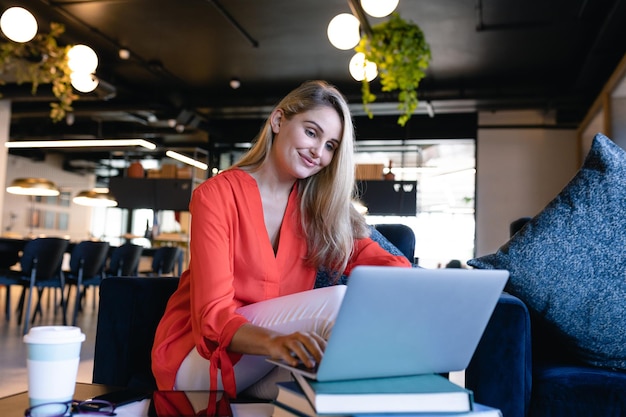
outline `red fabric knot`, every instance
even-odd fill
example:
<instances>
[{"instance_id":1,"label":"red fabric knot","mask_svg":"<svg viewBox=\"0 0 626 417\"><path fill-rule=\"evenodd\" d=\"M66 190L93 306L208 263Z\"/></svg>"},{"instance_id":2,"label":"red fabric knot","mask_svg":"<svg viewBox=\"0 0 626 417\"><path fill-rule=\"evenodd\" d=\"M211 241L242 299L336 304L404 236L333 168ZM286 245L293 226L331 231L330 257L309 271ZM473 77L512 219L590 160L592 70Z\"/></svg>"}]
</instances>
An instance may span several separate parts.
<instances>
[{"instance_id":1,"label":"red fabric knot","mask_svg":"<svg viewBox=\"0 0 626 417\"><path fill-rule=\"evenodd\" d=\"M236 398L236 384L233 366L231 359L225 348L220 346L211 354L210 361L210 386L212 390L217 386L217 378L219 370L221 370L222 379L224 390L228 397L232 398Z\"/></svg>"}]
</instances>

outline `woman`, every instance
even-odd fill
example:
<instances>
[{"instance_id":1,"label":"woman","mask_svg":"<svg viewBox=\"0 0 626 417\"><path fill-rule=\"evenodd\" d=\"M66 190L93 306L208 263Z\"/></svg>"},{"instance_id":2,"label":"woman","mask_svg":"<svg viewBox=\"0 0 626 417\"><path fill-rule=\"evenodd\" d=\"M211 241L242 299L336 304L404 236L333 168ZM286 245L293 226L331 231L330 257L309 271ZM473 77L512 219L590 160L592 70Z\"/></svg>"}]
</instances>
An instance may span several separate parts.
<instances>
[{"instance_id":1,"label":"woman","mask_svg":"<svg viewBox=\"0 0 626 417\"><path fill-rule=\"evenodd\" d=\"M321 268L347 274L358 264L411 266L404 257L391 255L370 239L368 226L351 204L354 188L354 168L353 159L354 133L350 113L344 98L334 87L322 81L309 81L292 91L274 108L249 152L233 167L206 181L193 192L190 207L192 216L189 269L181 275L179 287L170 300L156 333L153 351L153 371L160 390L223 390L233 396L254 384L252 395L267 397L275 396L274 381L266 376L273 369L264 357L286 360L294 365L299 359L309 366L320 360L345 289L340 285L313 290L317 270Z\"/></svg>"}]
</instances>

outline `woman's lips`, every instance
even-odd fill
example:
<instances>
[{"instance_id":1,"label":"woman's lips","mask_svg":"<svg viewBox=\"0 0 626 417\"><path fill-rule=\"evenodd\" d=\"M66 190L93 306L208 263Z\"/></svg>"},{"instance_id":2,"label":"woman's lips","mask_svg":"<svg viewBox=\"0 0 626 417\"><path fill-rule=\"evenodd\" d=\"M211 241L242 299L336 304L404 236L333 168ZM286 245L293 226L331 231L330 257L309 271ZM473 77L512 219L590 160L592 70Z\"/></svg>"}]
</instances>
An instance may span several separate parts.
<instances>
[{"instance_id":1,"label":"woman's lips","mask_svg":"<svg viewBox=\"0 0 626 417\"><path fill-rule=\"evenodd\" d=\"M318 165L314 160L304 155L300 154L300 156L301 158L308 167L314 167Z\"/></svg>"}]
</instances>

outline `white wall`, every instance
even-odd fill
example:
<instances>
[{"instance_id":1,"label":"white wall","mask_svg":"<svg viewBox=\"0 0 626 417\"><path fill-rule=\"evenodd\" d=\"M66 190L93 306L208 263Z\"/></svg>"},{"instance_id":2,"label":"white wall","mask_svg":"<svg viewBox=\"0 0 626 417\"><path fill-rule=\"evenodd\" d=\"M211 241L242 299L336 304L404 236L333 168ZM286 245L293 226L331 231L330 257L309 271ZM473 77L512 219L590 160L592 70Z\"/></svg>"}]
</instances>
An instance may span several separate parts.
<instances>
[{"instance_id":1,"label":"white wall","mask_svg":"<svg viewBox=\"0 0 626 417\"><path fill-rule=\"evenodd\" d=\"M509 224L519 217L536 215L554 198L573 176L580 166L578 144L576 130L561 130L535 124L538 120L522 121L510 114L493 115L479 115L479 127L477 137L476 234L476 255L480 256L494 252L509 239ZM506 119L515 120L515 127L507 127ZM529 128L523 127L518 123L528 123Z\"/></svg>"}]
</instances>

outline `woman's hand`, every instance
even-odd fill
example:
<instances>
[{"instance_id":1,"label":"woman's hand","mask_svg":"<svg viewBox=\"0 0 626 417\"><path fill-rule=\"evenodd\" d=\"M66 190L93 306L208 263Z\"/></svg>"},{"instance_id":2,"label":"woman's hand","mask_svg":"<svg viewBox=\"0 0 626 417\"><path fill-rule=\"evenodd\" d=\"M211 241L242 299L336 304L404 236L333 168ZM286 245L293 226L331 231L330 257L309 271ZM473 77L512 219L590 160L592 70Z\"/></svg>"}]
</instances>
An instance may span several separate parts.
<instances>
[{"instance_id":1,"label":"woman's hand","mask_svg":"<svg viewBox=\"0 0 626 417\"><path fill-rule=\"evenodd\" d=\"M283 335L277 335L271 338L269 344L270 356L275 359L281 359L290 365L294 366L301 362L309 368L313 368L321 359L326 346L326 342L322 337L315 333L311 332L307 333L299 332Z\"/></svg>"},{"instance_id":2,"label":"woman's hand","mask_svg":"<svg viewBox=\"0 0 626 417\"><path fill-rule=\"evenodd\" d=\"M296 332L288 334L283 334L247 323L240 327L235 333L229 346L230 350L238 353L264 355L269 356L274 359L281 359L293 366L297 365L300 360L307 367L314 367L321 359L326 346L326 342L322 337L315 333L311 332Z\"/></svg>"}]
</instances>

